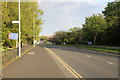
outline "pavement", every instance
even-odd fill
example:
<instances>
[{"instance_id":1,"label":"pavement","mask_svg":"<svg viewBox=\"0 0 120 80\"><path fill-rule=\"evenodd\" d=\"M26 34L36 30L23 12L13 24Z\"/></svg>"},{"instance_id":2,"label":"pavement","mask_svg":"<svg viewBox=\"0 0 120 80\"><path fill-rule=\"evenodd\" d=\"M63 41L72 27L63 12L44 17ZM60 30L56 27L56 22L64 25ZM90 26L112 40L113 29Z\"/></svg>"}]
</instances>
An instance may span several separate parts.
<instances>
[{"instance_id":1,"label":"pavement","mask_svg":"<svg viewBox=\"0 0 120 80\"><path fill-rule=\"evenodd\" d=\"M62 69L59 67L60 66L59 62L58 64L56 64L56 63L49 54L50 53L43 48L44 47L38 46L32 49L32 50L25 54L23 56L12 63L5 68L3 69L2 76L4 78L67 78L66 74L68 74L69 77L73 77L69 71L62 66L63 67ZM59 63L59 65L58 67L58 65Z\"/></svg>"}]
</instances>

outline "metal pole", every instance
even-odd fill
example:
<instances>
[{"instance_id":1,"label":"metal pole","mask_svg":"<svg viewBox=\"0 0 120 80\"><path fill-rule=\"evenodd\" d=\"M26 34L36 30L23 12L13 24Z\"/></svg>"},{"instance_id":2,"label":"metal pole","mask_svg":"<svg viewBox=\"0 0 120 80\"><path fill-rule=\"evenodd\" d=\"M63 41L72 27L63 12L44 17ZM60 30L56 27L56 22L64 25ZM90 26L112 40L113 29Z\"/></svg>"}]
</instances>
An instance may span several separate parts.
<instances>
[{"instance_id":1,"label":"metal pole","mask_svg":"<svg viewBox=\"0 0 120 80\"><path fill-rule=\"evenodd\" d=\"M33 24L34 22L33 29L33 38L34 44L33 45L35 48L35 15L34 17L35 13L34 11L33 14L34 19L32 20L34 20Z\"/></svg>"},{"instance_id":2,"label":"metal pole","mask_svg":"<svg viewBox=\"0 0 120 80\"><path fill-rule=\"evenodd\" d=\"M20 23L21 25L20 20L20 0L19 1L19 5L18 3L19 7L19 57L21 57L21 28L20 25L21 27Z\"/></svg>"}]
</instances>

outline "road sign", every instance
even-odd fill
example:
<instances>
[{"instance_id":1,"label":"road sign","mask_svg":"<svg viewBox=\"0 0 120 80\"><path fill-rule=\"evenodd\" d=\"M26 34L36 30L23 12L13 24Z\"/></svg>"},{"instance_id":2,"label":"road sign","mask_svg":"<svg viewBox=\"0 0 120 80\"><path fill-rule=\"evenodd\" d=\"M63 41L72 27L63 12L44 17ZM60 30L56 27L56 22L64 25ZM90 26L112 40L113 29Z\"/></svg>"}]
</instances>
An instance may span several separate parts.
<instances>
[{"instance_id":1,"label":"road sign","mask_svg":"<svg viewBox=\"0 0 120 80\"><path fill-rule=\"evenodd\" d=\"M18 33L9 33L9 39L18 40Z\"/></svg>"}]
</instances>

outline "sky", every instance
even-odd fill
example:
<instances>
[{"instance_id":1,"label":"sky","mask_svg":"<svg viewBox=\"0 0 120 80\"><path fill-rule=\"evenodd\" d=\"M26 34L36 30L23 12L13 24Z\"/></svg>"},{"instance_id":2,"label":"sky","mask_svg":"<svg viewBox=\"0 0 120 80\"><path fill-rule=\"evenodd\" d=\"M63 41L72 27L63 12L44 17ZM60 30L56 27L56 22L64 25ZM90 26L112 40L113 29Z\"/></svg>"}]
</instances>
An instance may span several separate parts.
<instances>
[{"instance_id":1,"label":"sky","mask_svg":"<svg viewBox=\"0 0 120 80\"><path fill-rule=\"evenodd\" d=\"M52 1L44 0L45 1L39 0L39 8L43 10L44 11L44 15L42 17L44 23L45 24L41 25L42 29L42 32L39 34L42 36L48 36L52 35L57 31L63 30L66 31L73 27L82 27L82 24L84 24L85 20L86 17L91 16L94 14L102 13L102 11L103 11L105 7L108 2L108 1L110 2L114 0L83 0L85 1L79 0L71 0L71 2L67 0L50 0Z\"/></svg>"}]
</instances>

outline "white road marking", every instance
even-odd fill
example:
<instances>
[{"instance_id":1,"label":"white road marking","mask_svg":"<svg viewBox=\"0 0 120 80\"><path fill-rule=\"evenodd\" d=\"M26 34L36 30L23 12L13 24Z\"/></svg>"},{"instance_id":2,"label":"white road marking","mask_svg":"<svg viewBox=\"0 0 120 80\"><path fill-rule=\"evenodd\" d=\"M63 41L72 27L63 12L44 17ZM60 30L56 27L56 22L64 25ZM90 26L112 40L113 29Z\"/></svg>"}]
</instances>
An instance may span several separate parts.
<instances>
[{"instance_id":1,"label":"white road marking","mask_svg":"<svg viewBox=\"0 0 120 80\"><path fill-rule=\"evenodd\" d=\"M36 53L30 52L26 54L31 54L32 55Z\"/></svg>"},{"instance_id":2,"label":"white road marking","mask_svg":"<svg viewBox=\"0 0 120 80\"><path fill-rule=\"evenodd\" d=\"M91 57L92 56L86 55L87 57Z\"/></svg>"},{"instance_id":3,"label":"white road marking","mask_svg":"<svg viewBox=\"0 0 120 80\"><path fill-rule=\"evenodd\" d=\"M111 62L107 61L108 64L114 64Z\"/></svg>"}]
</instances>

